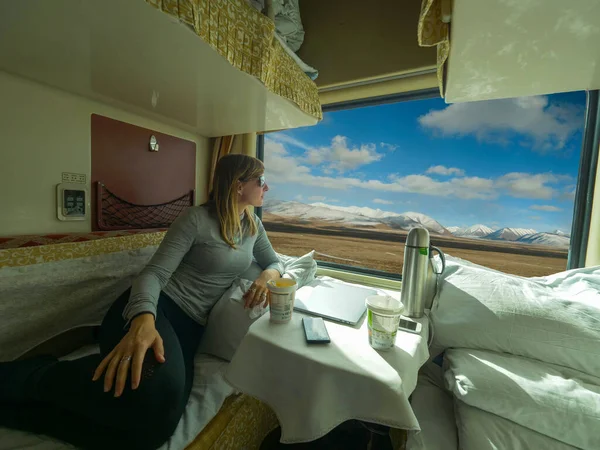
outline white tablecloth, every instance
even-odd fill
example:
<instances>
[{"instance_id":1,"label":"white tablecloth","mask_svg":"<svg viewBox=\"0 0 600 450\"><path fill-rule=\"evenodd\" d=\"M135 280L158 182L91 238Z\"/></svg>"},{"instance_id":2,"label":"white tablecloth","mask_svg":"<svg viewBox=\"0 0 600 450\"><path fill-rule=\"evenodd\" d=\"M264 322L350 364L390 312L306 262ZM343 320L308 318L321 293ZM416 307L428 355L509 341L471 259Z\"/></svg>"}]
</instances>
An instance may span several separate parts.
<instances>
[{"instance_id":1,"label":"white tablecloth","mask_svg":"<svg viewBox=\"0 0 600 450\"><path fill-rule=\"evenodd\" d=\"M306 343L301 321L302 314L294 312L292 322L283 325L270 323L268 313L254 323L238 349L226 372L226 379L235 388L268 404L276 413L282 428L281 443L308 442L322 437L338 425L350 419L357 419L409 430L419 430L419 426L408 400L416 385L418 371L428 358L427 338L428 334L428 320L418 320L424 325L420 335L399 331L395 348L385 352L377 352L369 346L366 319L359 329L325 321L332 342L327 345ZM398 299L400 293L392 293Z\"/></svg>"}]
</instances>

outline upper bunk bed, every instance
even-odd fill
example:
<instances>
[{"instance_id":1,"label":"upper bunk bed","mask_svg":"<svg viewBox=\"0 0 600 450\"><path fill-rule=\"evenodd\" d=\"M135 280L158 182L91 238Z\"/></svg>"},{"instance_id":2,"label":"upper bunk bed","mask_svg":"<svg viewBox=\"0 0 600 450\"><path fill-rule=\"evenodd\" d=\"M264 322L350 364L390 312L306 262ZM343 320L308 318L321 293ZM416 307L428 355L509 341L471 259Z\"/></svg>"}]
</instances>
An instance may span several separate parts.
<instances>
[{"instance_id":1,"label":"upper bunk bed","mask_svg":"<svg viewBox=\"0 0 600 450\"><path fill-rule=\"evenodd\" d=\"M208 137L292 128L316 124L322 117L317 87L292 58L276 35L274 22L243 0L60 0L49 2L42 0L22 0L0 4L0 70L37 81L69 92L179 125Z\"/></svg>"}]
</instances>

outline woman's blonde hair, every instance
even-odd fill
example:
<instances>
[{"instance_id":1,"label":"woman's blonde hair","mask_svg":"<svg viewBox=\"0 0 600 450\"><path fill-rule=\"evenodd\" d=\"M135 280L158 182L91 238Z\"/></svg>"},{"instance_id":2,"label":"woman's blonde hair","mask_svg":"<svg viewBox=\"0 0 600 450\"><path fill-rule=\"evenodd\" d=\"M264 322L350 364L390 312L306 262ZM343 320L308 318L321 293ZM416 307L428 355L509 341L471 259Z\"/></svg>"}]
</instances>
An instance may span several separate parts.
<instances>
[{"instance_id":1,"label":"woman's blonde hair","mask_svg":"<svg viewBox=\"0 0 600 450\"><path fill-rule=\"evenodd\" d=\"M223 240L234 249L235 247L235 238L243 233L240 217L241 212L237 209L238 199L238 182L242 182L257 178L264 174L264 165L260 160L246 155L236 154L223 156L217 163L214 174L212 187L210 192L208 206L213 208L217 215L220 225L220 230ZM248 223L250 234L254 235L257 231L257 226L253 216L246 206L244 213Z\"/></svg>"}]
</instances>

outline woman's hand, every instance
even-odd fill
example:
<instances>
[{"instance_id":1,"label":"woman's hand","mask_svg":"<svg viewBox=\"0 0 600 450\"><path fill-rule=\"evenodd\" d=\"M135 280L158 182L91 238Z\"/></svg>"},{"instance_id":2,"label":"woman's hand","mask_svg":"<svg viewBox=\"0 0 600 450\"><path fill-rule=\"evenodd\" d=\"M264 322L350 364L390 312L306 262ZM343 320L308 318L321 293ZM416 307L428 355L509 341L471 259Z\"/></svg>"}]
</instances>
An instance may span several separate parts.
<instances>
[{"instance_id":1,"label":"woman's hand","mask_svg":"<svg viewBox=\"0 0 600 450\"><path fill-rule=\"evenodd\" d=\"M269 304L270 294L267 287L267 283L271 280L281 278L280 273L274 269L268 269L263 271L259 277L257 278L244 295L245 304L245 308L251 308L262 303L265 307Z\"/></svg>"},{"instance_id":2,"label":"woman's hand","mask_svg":"<svg viewBox=\"0 0 600 450\"><path fill-rule=\"evenodd\" d=\"M135 390L139 386L144 358L148 349L152 346L156 360L160 363L165 363L163 341L155 327L154 316L150 313L137 316L132 322L128 332L117 345L103 360L97 368L93 376L93 381L99 379L106 369L104 384L104 391L109 392L112 388L116 378L114 397L120 397L124 389L128 373L131 367L131 387Z\"/></svg>"},{"instance_id":3,"label":"woman's hand","mask_svg":"<svg viewBox=\"0 0 600 450\"><path fill-rule=\"evenodd\" d=\"M264 276L264 271L259 278L257 278L244 295L245 305L244 303L245 308L251 308L258 305L262 304L266 307L269 301L269 292L267 287L267 283L271 278Z\"/></svg>"}]
</instances>

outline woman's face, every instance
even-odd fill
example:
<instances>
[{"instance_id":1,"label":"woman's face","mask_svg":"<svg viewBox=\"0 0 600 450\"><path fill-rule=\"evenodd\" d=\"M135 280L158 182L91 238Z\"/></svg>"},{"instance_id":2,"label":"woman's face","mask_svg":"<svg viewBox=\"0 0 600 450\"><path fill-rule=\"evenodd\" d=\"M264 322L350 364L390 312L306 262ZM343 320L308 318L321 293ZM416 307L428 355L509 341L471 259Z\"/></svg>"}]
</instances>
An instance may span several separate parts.
<instances>
[{"instance_id":1,"label":"woman's face","mask_svg":"<svg viewBox=\"0 0 600 450\"><path fill-rule=\"evenodd\" d=\"M256 207L262 207L264 200L264 195L269 189L269 188L265 181L264 174L259 177L255 177L244 182L241 182L241 192L239 202L243 205L250 205Z\"/></svg>"}]
</instances>

